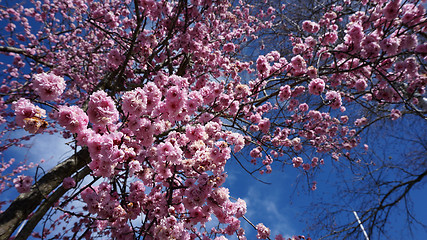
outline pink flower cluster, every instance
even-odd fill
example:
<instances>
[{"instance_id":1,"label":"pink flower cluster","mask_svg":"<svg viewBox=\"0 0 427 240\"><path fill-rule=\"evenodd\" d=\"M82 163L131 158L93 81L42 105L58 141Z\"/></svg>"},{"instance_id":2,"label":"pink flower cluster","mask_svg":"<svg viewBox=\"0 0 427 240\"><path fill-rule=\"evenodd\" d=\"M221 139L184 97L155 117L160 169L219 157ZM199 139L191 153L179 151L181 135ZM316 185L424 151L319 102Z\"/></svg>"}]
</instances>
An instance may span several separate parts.
<instances>
[{"instance_id":1,"label":"pink flower cluster","mask_svg":"<svg viewBox=\"0 0 427 240\"><path fill-rule=\"evenodd\" d=\"M280 88L279 97L280 101L284 101L289 99L291 96L291 90L289 85L284 85L286 86L281 86Z\"/></svg>"},{"instance_id":2,"label":"pink flower cluster","mask_svg":"<svg viewBox=\"0 0 427 240\"><path fill-rule=\"evenodd\" d=\"M257 71L258 71L261 77L267 77L270 73L270 69L271 67L266 57L261 55L262 56L259 56L256 62Z\"/></svg>"},{"instance_id":3,"label":"pink flower cluster","mask_svg":"<svg viewBox=\"0 0 427 240\"><path fill-rule=\"evenodd\" d=\"M90 96L90 100L88 104L88 108L87 112L90 122L96 125L104 126L106 125L110 125L116 122L119 118L119 114L115 106L115 104L111 97L107 95L107 93L101 90L95 92Z\"/></svg>"},{"instance_id":4,"label":"pink flower cluster","mask_svg":"<svg viewBox=\"0 0 427 240\"><path fill-rule=\"evenodd\" d=\"M86 114L82 109L77 106L70 106L72 107L64 106L60 106L58 110L59 111L54 114L54 116L60 125L64 127L72 133L79 133L86 129L88 125L89 120L87 115Z\"/></svg>"},{"instance_id":5,"label":"pink flower cluster","mask_svg":"<svg viewBox=\"0 0 427 240\"><path fill-rule=\"evenodd\" d=\"M64 177L63 184L64 189L68 189L72 188L76 186L76 183L74 179L75 178L69 177L65 178Z\"/></svg>"},{"instance_id":6,"label":"pink flower cluster","mask_svg":"<svg viewBox=\"0 0 427 240\"><path fill-rule=\"evenodd\" d=\"M383 10L383 13L386 19L388 20L392 20L398 16L399 12L400 0L393 0L389 2Z\"/></svg>"},{"instance_id":7,"label":"pink flower cluster","mask_svg":"<svg viewBox=\"0 0 427 240\"><path fill-rule=\"evenodd\" d=\"M29 191L32 185L33 178L24 175L20 175L13 179L13 183L15 184L15 187L19 193L24 193Z\"/></svg>"},{"instance_id":8,"label":"pink flower cluster","mask_svg":"<svg viewBox=\"0 0 427 240\"><path fill-rule=\"evenodd\" d=\"M302 27L304 31L311 33L317 33L320 29L319 23L318 25L317 23L310 21L307 20L303 22Z\"/></svg>"},{"instance_id":9,"label":"pink flower cluster","mask_svg":"<svg viewBox=\"0 0 427 240\"><path fill-rule=\"evenodd\" d=\"M306 62L302 56L298 55L291 59L291 64L293 71L294 74L298 76L306 72L307 70L307 66Z\"/></svg>"},{"instance_id":10,"label":"pink flower cluster","mask_svg":"<svg viewBox=\"0 0 427 240\"><path fill-rule=\"evenodd\" d=\"M33 80L33 88L36 93L40 96L41 100L46 101L54 100L61 95L64 91L66 87L66 85L63 77L58 76L52 73L42 73L34 75Z\"/></svg>"},{"instance_id":11,"label":"pink flower cluster","mask_svg":"<svg viewBox=\"0 0 427 240\"><path fill-rule=\"evenodd\" d=\"M83 200L87 205L88 211L93 214L95 213L99 215L99 216L103 218L107 218L112 222L117 220L123 217L127 214L126 213L117 200L117 195L111 194L111 185L106 182L102 182L99 186L93 188L87 188L81 192L81 196Z\"/></svg>"},{"instance_id":12,"label":"pink flower cluster","mask_svg":"<svg viewBox=\"0 0 427 240\"><path fill-rule=\"evenodd\" d=\"M47 125L43 119L46 115L46 111L39 107L32 104L30 100L22 98L18 99L20 100L12 102L12 108L15 112L15 116L16 116L15 120L17 125L22 127L26 130L31 133L36 133L42 131L46 126L43 127L43 125Z\"/></svg>"},{"instance_id":13,"label":"pink flower cluster","mask_svg":"<svg viewBox=\"0 0 427 240\"><path fill-rule=\"evenodd\" d=\"M123 61L124 60L124 56L118 51L120 50L114 49L113 50L112 49L108 55L108 66L113 70L117 69Z\"/></svg>"},{"instance_id":14,"label":"pink flower cluster","mask_svg":"<svg viewBox=\"0 0 427 240\"><path fill-rule=\"evenodd\" d=\"M94 133L90 134L87 139L87 144L92 161L89 166L92 170L96 176L109 177L113 175L115 171L115 167L123 162L126 157L134 156L134 153L130 150L125 152L124 149L126 149L126 145L120 146L121 140L123 133L119 132L113 132L115 133L106 134L102 135Z\"/></svg>"},{"instance_id":15,"label":"pink flower cluster","mask_svg":"<svg viewBox=\"0 0 427 240\"><path fill-rule=\"evenodd\" d=\"M330 101L330 105L333 109L337 109L341 107L342 103L341 95L338 92L334 91L328 91L325 98Z\"/></svg>"},{"instance_id":16,"label":"pink flower cluster","mask_svg":"<svg viewBox=\"0 0 427 240\"><path fill-rule=\"evenodd\" d=\"M309 85L308 87L309 89L309 93L315 95L319 95L323 92L325 88L325 84L323 80L319 78L315 78L317 79L312 80Z\"/></svg>"},{"instance_id":17,"label":"pink flower cluster","mask_svg":"<svg viewBox=\"0 0 427 240\"><path fill-rule=\"evenodd\" d=\"M400 111L397 109L392 109L391 112L390 117L392 120L396 120L401 117L402 114L401 111Z\"/></svg>"},{"instance_id":18,"label":"pink flower cluster","mask_svg":"<svg viewBox=\"0 0 427 240\"><path fill-rule=\"evenodd\" d=\"M269 238L270 234L270 229L265 226L263 225L265 224L260 223L256 225L257 235L256 237L259 239L265 239Z\"/></svg>"},{"instance_id":19,"label":"pink flower cluster","mask_svg":"<svg viewBox=\"0 0 427 240\"><path fill-rule=\"evenodd\" d=\"M223 48L225 50L223 51L230 52L234 52L235 50L235 45L232 43L229 43L225 44Z\"/></svg>"},{"instance_id":20,"label":"pink flower cluster","mask_svg":"<svg viewBox=\"0 0 427 240\"><path fill-rule=\"evenodd\" d=\"M147 93L142 89L138 87L138 88L135 89L131 91L126 92L123 96L122 99L122 110L127 114L133 114L138 113L143 114L146 112L147 106Z\"/></svg>"}]
</instances>

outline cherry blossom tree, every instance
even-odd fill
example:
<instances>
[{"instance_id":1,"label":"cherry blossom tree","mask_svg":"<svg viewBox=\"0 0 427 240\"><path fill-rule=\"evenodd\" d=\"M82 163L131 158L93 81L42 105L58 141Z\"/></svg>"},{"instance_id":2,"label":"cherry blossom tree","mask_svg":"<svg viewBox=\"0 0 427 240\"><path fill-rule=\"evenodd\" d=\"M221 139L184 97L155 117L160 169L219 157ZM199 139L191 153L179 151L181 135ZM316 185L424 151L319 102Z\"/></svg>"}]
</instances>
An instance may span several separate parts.
<instances>
[{"instance_id":1,"label":"cherry blossom tree","mask_svg":"<svg viewBox=\"0 0 427 240\"><path fill-rule=\"evenodd\" d=\"M382 139L380 140L368 139L369 149L358 156L366 163L372 163L348 166L336 165L336 176L326 183L334 186L337 190L334 198L340 201L335 201L321 191L316 193L320 196L313 200L313 205L307 209L313 220L312 225L311 236L326 239L343 239L350 238L365 239L364 234L354 214L356 213L370 239L389 239L400 238L423 239L425 229L425 217L422 211L422 197L417 192L423 192L423 180L425 183L426 167L425 151L426 147L426 135L425 126L419 123L417 118L408 118L404 120L383 120L378 124L372 125L366 134Z\"/></svg>"},{"instance_id":2,"label":"cherry blossom tree","mask_svg":"<svg viewBox=\"0 0 427 240\"><path fill-rule=\"evenodd\" d=\"M425 183L426 168L425 155L426 128L425 117L416 113L421 118L408 115L398 121L395 117L387 117L381 114L382 110L371 104L365 105L360 108L351 108L358 111L345 111L350 116L361 119L354 121L355 125L366 125L357 133L369 147L364 151L359 151L357 158L353 151L352 158L365 163L360 165L341 161L335 164L336 169L335 182L326 184L334 184L335 190L339 200L333 199L326 193L320 198L313 200L305 216L312 220L307 220L311 226L311 231L317 237L334 239L341 238L364 238L359 222L354 216L354 212L359 212L359 216L369 236L375 239L396 237L396 233L405 238L405 234L413 234L411 230L420 227L426 231L425 221L420 222L412 200L412 190L417 189ZM266 33L270 39L274 38L276 42L282 43L279 51L285 55L292 51L300 51L302 45L294 44L297 48L289 48L285 41L295 36L301 36L301 32L292 28L304 27L310 31L318 27L309 26L309 22L320 22L319 9L332 9L337 1L303 1L289 1L281 16L277 14L278 21L272 29L267 29ZM337 14L343 16L353 14L362 9L360 3L352 3L342 8ZM426 108L426 99L424 94L415 94L418 109L425 114ZM342 44L349 45L346 41L346 32L338 31L338 36L343 37L337 39L336 45ZM418 43L426 43L425 33L417 32ZM337 25L341 27L349 24L344 17ZM404 3L421 4L421 2L412 1ZM409 55L400 55L401 59L407 59ZM395 113L400 113L396 110L391 110L391 116ZM397 9L407 7L401 3ZM414 113L406 107L406 113ZM414 234L413 239L421 237ZM264 45L268 48L268 39ZM404 15L398 15L401 20ZM392 9L391 3L387 8ZM411 31L408 27L405 31ZM421 64L424 72L425 67ZM382 106L387 105L384 101ZM393 221L398 218L402 220ZM382 1L386 3L391 1Z\"/></svg>"},{"instance_id":3,"label":"cherry blossom tree","mask_svg":"<svg viewBox=\"0 0 427 240\"><path fill-rule=\"evenodd\" d=\"M427 112L425 98L427 45L425 40L427 30L426 11L421 1L329 1L307 19L291 19L286 6L274 2L262 5L222 0L163 1L149 0L53 0L33 1L22 4L5 1L0 8L1 24L0 49L4 76L0 91L2 152L13 146L23 146L23 142L38 134L58 134L72 142L74 154L39 177L30 176L25 172L38 164L30 163L13 168L13 160L3 162L0 172L1 193L13 186L21 193L0 215L0 239L25 239L29 237L72 239L79 238L152 239L225 239L230 236L247 239L240 221L248 221L256 230L258 239L285 239L282 235L272 236L269 228L262 223L252 223L246 216L246 203L223 186L228 177L224 169L228 161L237 161L247 173L257 178L273 171L275 166L289 166L307 174L310 188L316 190L316 171L339 162L361 167L370 164L358 155L368 148L362 137L369 128L381 120L400 121L408 116L425 125ZM263 37L282 29L283 45L265 46ZM33 230L42 219L45 225L41 231ZM21 137L15 134L20 128L26 131ZM293 239L306 239L303 235ZM25 219L23 227L16 231Z\"/></svg>"}]
</instances>

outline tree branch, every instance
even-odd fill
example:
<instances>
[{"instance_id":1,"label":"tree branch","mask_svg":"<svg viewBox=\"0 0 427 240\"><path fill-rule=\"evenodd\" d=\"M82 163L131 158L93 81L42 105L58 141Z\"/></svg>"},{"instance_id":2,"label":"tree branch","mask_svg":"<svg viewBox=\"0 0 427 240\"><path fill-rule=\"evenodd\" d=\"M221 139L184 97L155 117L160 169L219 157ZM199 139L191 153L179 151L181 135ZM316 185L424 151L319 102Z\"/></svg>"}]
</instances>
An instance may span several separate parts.
<instances>
[{"instance_id":1,"label":"tree branch","mask_svg":"<svg viewBox=\"0 0 427 240\"><path fill-rule=\"evenodd\" d=\"M36 226L39 222L45 215L48 210L52 207L54 203L58 201L68 190L60 186L54 193L45 200L31 217L22 229L17 235L14 240L24 240L28 238ZM86 177L92 170L87 166L80 171L76 174L75 179L76 183L80 181Z\"/></svg>"},{"instance_id":2,"label":"tree branch","mask_svg":"<svg viewBox=\"0 0 427 240\"><path fill-rule=\"evenodd\" d=\"M6 211L0 214L0 240L5 240L9 238L20 224L32 213L47 196L62 183L63 179L70 176L86 165L90 161L89 151L85 148L80 151L63 162L59 164L52 169L37 182L34 184L29 192L20 194L11 204Z\"/></svg>"}]
</instances>

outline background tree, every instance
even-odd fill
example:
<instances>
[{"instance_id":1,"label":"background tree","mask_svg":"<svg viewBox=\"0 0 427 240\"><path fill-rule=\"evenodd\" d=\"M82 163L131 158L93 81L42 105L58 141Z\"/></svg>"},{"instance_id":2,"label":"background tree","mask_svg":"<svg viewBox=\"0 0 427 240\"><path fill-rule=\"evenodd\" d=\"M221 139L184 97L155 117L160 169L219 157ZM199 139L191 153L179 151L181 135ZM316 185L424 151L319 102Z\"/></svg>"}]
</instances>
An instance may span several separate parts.
<instances>
[{"instance_id":1,"label":"background tree","mask_svg":"<svg viewBox=\"0 0 427 240\"><path fill-rule=\"evenodd\" d=\"M407 233L412 233L411 228L421 227L426 232L426 225L417 219L412 205L411 192L423 185L425 174L425 123L426 99L423 90L420 94L414 92L416 108L407 107L404 112L418 114L421 118L408 116L403 120L397 121L382 114L385 107L390 107L390 102L383 101L378 105L370 103L364 104L362 108L352 108L355 112L346 112L351 117L358 117L362 111L366 126L358 131L362 138L364 143L369 145L369 150L359 152L357 156L353 153L351 158L361 160L365 164L353 164L353 162L342 162L335 164L337 175L329 184L333 183L340 200L331 199L328 191L318 198L314 198L306 215L310 216L307 221L312 227L311 231L318 237L331 238L365 238L353 213L362 213L361 220L365 225L369 236L376 239L383 237L391 240L393 236L406 237ZM272 42L283 42L296 36L307 39L307 34L297 29L308 19L314 22L323 22L321 13L335 7L340 1L291 1L286 3L282 16L277 16L274 20L278 20L271 29L266 29L264 45L268 48ZM405 22L404 16L408 16L401 11L409 6L398 4L402 2L379 1L372 4L354 1L336 12L337 18L354 14L363 14L367 12L381 12L379 3L393 11ZM337 45L351 47L353 43L349 37L350 30L342 31L337 31ZM339 81L346 82L350 85L357 83L359 76L345 73L339 76ZM299 51L305 47L298 42L290 48L284 43L279 51L284 54L292 54L290 50ZM343 18L335 23L342 29L346 26L352 27L351 18ZM385 78L393 89L399 89L404 92L403 86L397 87L395 82ZM396 29L391 22L389 28L382 28L389 31L388 36L393 36ZM425 33L419 32L416 39L421 42L426 42ZM396 54L393 59L406 59L410 55ZM405 30L399 29L400 34L411 31L408 24L404 24ZM412 1L410 7L420 4L420 1ZM401 219L396 226L392 225L396 218ZM356 55L349 54L345 56L351 60ZM383 50L385 46L380 43L377 47ZM378 22L372 21L373 25L385 20L380 18ZM386 35L383 44L387 41L392 41ZM284 2L273 2L278 6ZM401 47L401 41L394 47ZM321 173L317 172L316 177L320 178ZM370 21L373 17L364 17ZM359 98L355 102L362 103ZM375 80L375 74L370 76Z\"/></svg>"},{"instance_id":2,"label":"background tree","mask_svg":"<svg viewBox=\"0 0 427 240\"><path fill-rule=\"evenodd\" d=\"M241 199L237 199L222 185L227 178L224 168L228 160L236 160L251 176L271 172L275 165L291 165L306 174L311 189L316 189L316 172L340 162L347 167L358 168L378 186L386 187L375 193L383 200L361 211L362 224L369 223L369 235L384 228L388 211L425 177L425 164L419 161L421 171L402 171L403 182L375 175L385 167L373 170L372 159L359 156L367 149L359 144L366 131L380 121L407 118L425 126L426 45L425 41L426 23L425 9L420 2L382 1L352 1L316 2L306 7L314 11L300 15L285 6L266 5L262 6L243 2L231 4L227 1L78 1L55 0L17 5L6 3L1 7L2 29L0 51L4 53L4 78L2 87L2 151L37 134L58 132L72 141L76 153L33 182L31 176L17 175L27 167L20 167L8 173L9 164L4 164L2 171L4 185L13 183L20 194L0 216L0 239L8 239L25 218L29 220L14 239L26 239L44 216L45 228L34 237L79 238L110 237L120 239L185 239L224 238L230 234L244 240L245 232L240 223L246 212L246 203ZM270 230L262 224L252 224L260 239L270 238ZM356 233L357 223L340 228L344 234ZM284 44L267 48L266 42L282 38ZM30 135L16 137L12 133L24 128ZM67 225L73 225L58 233L50 230ZM333 163L326 161L330 155Z\"/></svg>"},{"instance_id":3,"label":"background tree","mask_svg":"<svg viewBox=\"0 0 427 240\"><path fill-rule=\"evenodd\" d=\"M314 205L309 211L318 218L312 223L314 231L319 238L365 238L353 213L355 211L362 222L367 234L372 239L392 239L406 237L417 239L422 239L426 230L426 224L422 220L423 214L420 210L421 201L414 192L422 191L426 173L426 164L425 153L426 149L425 126L419 123L417 118L409 118L396 122L388 122L384 119L381 124L370 126L368 136L376 136L382 141L374 140L367 140L371 149L359 156L370 164L348 167L339 166L337 179L329 181L338 189L337 196L341 201L333 201L326 195L321 194L318 201L314 201Z\"/></svg>"}]
</instances>

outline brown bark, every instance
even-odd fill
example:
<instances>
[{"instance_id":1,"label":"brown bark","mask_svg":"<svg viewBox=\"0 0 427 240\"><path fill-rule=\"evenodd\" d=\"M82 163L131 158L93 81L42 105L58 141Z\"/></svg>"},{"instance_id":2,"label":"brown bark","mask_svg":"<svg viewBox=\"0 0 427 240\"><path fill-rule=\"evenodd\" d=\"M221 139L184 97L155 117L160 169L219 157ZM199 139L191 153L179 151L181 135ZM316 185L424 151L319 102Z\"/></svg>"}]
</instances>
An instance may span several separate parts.
<instances>
[{"instance_id":1,"label":"brown bark","mask_svg":"<svg viewBox=\"0 0 427 240\"><path fill-rule=\"evenodd\" d=\"M6 211L0 214L0 240L5 240L9 238L17 228L40 204L43 200L48 198L50 193L58 187L62 183L63 179L70 176L78 171L86 165L90 160L88 149L83 149L53 168L38 181L34 184L29 192L20 194L11 204Z\"/></svg>"}]
</instances>

